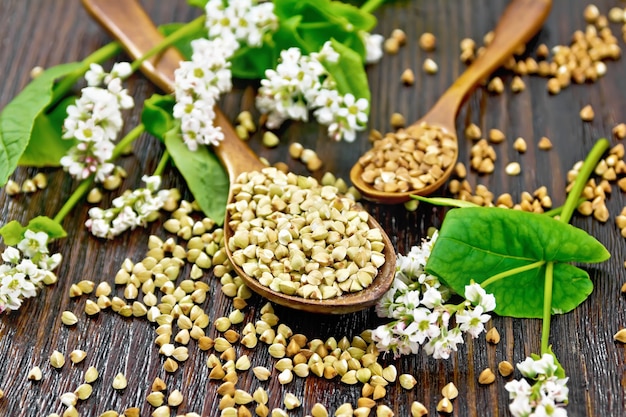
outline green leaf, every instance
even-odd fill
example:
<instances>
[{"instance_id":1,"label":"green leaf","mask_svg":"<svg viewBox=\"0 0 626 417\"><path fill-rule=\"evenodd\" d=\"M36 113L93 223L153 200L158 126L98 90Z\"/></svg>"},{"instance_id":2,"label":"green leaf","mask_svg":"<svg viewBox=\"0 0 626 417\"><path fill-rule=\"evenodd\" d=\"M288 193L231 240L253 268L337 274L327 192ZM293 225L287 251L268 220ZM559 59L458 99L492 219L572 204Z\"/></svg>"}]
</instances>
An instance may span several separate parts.
<instances>
[{"instance_id":1,"label":"green leaf","mask_svg":"<svg viewBox=\"0 0 626 417\"><path fill-rule=\"evenodd\" d=\"M216 156L205 146L201 146L194 152L189 150L182 140L179 126L176 126L165 135L165 145L178 169L185 179L188 187L205 215L211 218L219 225L223 224L228 196L229 188L229 178Z\"/></svg>"},{"instance_id":2,"label":"green leaf","mask_svg":"<svg viewBox=\"0 0 626 417\"><path fill-rule=\"evenodd\" d=\"M192 55L191 41L199 38L206 37L207 33L205 29L201 28L200 30L190 33L176 42L175 41L172 45L178 49L186 60L190 60ZM185 26L185 23L170 23L159 26L159 30L164 36L168 36L182 27Z\"/></svg>"},{"instance_id":3,"label":"green leaf","mask_svg":"<svg viewBox=\"0 0 626 417\"><path fill-rule=\"evenodd\" d=\"M172 114L174 106L176 102L174 97L170 95L164 95L154 94L144 102L144 106L141 115L141 120L147 132L151 134L162 141L164 140L165 134L173 128L175 124L174 118Z\"/></svg>"},{"instance_id":4,"label":"green leaf","mask_svg":"<svg viewBox=\"0 0 626 417\"><path fill-rule=\"evenodd\" d=\"M338 92L343 95L350 93L354 95L357 99L364 98L369 102L370 98L370 91L366 72L358 54L338 41L332 38L331 43L334 50L339 53L339 59L335 64L326 60L322 63L336 83Z\"/></svg>"},{"instance_id":5,"label":"green leaf","mask_svg":"<svg viewBox=\"0 0 626 417\"><path fill-rule=\"evenodd\" d=\"M0 186L4 185L15 169L30 140L36 119L46 108L50 103L55 80L69 73L80 66L80 63L68 63L49 68L32 81L5 107L0 115Z\"/></svg>"},{"instance_id":6,"label":"green leaf","mask_svg":"<svg viewBox=\"0 0 626 417\"><path fill-rule=\"evenodd\" d=\"M31 137L27 147L19 160L19 165L40 167L49 166L59 166L61 158L77 143L77 139L66 139L62 138L62 127L67 114L66 110L67 106L75 102L75 97L67 97L52 110L50 114L42 113L36 118Z\"/></svg>"},{"instance_id":7,"label":"green leaf","mask_svg":"<svg viewBox=\"0 0 626 417\"><path fill-rule=\"evenodd\" d=\"M14 246L19 243L22 239L24 229L18 221L14 220L6 224L0 228L0 236L2 236L4 241L6 245L10 246Z\"/></svg>"},{"instance_id":8,"label":"green leaf","mask_svg":"<svg viewBox=\"0 0 626 417\"><path fill-rule=\"evenodd\" d=\"M209 0L187 0L187 3L192 6L199 7L204 9L208 1Z\"/></svg>"},{"instance_id":9,"label":"green leaf","mask_svg":"<svg viewBox=\"0 0 626 417\"><path fill-rule=\"evenodd\" d=\"M231 65L231 71L234 78L249 79L261 79L265 77L265 70L276 67L280 51L268 43L264 43L261 47L250 47L246 45L241 46L230 59Z\"/></svg>"},{"instance_id":10,"label":"green leaf","mask_svg":"<svg viewBox=\"0 0 626 417\"><path fill-rule=\"evenodd\" d=\"M353 6L338 1L324 0L274 0L275 11L280 23L279 33L273 34L278 50L286 49L293 46L297 46L306 53L319 51L325 42L332 38L357 52L361 58L361 66L364 61L365 55L365 49L359 34L362 31L370 31L376 24L376 18L371 14L363 11Z\"/></svg>"},{"instance_id":11,"label":"green leaf","mask_svg":"<svg viewBox=\"0 0 626 417\"><path fill-rule=\"evenodd\" d=\"M58 238L62 238L67 236L66 232L59 223L46 216L39 216L30 220L26 226L22 226L18 221L14 220L0 228L0 234L3 238L6 245L13 246L18 244L23 238L26 230L30 230L34 232L44 232L48 235L50 240Z\"/></svg>"},{"instance_id":12,"label":"green leaf","mask_svg":"<svg viewBox=\"0 0 626 417\"><path fill-rule=\"evenodd\" d=\"M585 300L592 290L592 284L586 272L566 263L573 262L595 263L605 261L611 256L601 243L582 230L544 215L507 209L476 207L450 210L446 216L426 266L428 272L439 277L456 292L462 294L465 286L473 280L480 283L498 274L505 274L517 268L529 268L488 284L485 289L496 297L497 305L496 314L515 317L542 317L545 262L554 262L553 313L564 313L570 311Z\"/></svg>"},{"instance_id":13,"label":"green leaf","mask_svg":"<svg viewBox=\"0 0 626 417\"><path fill-rule=\"evenodd\" d=\"M48 235L50 239L63 238L67 236L66 232L59 223L50 218L46 216L39 216L30 220L28 224L25 229L31 230L35 232L44 232Z\"/></svg>"}]
</instances>

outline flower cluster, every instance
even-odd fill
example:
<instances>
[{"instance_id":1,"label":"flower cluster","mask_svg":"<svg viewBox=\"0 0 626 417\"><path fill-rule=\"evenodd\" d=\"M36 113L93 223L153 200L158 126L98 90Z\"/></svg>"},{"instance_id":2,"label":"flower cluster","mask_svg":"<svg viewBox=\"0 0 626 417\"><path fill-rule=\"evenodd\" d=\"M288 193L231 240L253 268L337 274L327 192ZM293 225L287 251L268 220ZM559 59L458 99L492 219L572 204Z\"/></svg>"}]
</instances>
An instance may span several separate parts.
<instances>
[{"instance_id":1,"label":"flower cluster","mask_svg":"<svg viewBox=\"0 0 626 417\"><path fill-rule=\"evenodd\" d=\"M516 366L526 379L514 380L506 384L505 388L509 393L509 397L512 401L508 407L514 417L542 417L546 416L561 417L567 417L567 412L564 407L568 402L568 390L567 385L568 378L561 377L562 369L555 359L553 354L545 353L540 357L529 357ZM527 379L534 381L532 386L528 383Z\"/></svg>"},{"instance_id":2,"label":"flower cluster","mask_svg":"<svg viewBox=\"0 0 626 417\"><path fill-rule=\"evenodd\" d=\"M52 272L58 265L62 258L60 254L49 255L47 244L49 236L44 232L37 232L26 230L23 239L14 247L10 246L5 249L1 256L4 263L0 265L0 313L6 310L16 310L21 306L23 299L35 296L38 288L43 284L49 285L57 281L57 276Z\"/></svg>"},{"instance_id":3,"label":"flower cluster","mask_svg":"<svg viewBox=\"0 0 626 417\"><path fill-rule=\"evenodd\" d=\"M156 220L159 211L170 196L170 190L159 190L161 182L160 176L145 176L141 179L146 183L146 188L137 189L133 191L128 190L122 195L112 201L113 207L105 210L95 207L88 210L89 218L85 223L86 227L91 231L91 233L98 237L111 239L129 229L133 229L138 225L144 226L149 222Z\"/></svg>"},{"instance_id":4,"label":"flower cluster","mask_svg":"<svg viewBox=\"0 0 626 417\"><path fill-rule=\"evenodd\" d=\"M268 115L266 126L271 129L278 128L286 119L308 121L308 115L311 110L319 123L328 126L328 135L336 141L343 139L350 142L355 140L357 131L365 130L368 119L369 102L363 98L357 99L351 94L342 95L337 91L335 83L323 64L324 61L338 62L339 56L328 41L319 53L304 56L296 46L281 52L280 61L276 68L265 70L266 78L261 81L256 101L257 108Z\"/></svg>"},{"instance_id":5,"label":"flower cluster","mask_svg":"<svg viewBox=\"0 0 626 417\"><path fill-rule=\"evenodd\" d=\"M232 89L232 77L228 60L232 54L239 46L237 42L231 38L225 37L212 40L202 39L197 39L191 42L193 52L191 61L184 61L175 72L175 91L176 103L173 110L174 117L180 120L183 140L190 150L195 151L199 144L209 145L207 144L217 145L224 137L221 128L214 125L215 114L214 107L221 94Z\"/></svg>"},{"instance_id":6,"label":"flower cluster","mask_svg":"<svg viewBox=\"0 0 626 417\"><path fill-rule=\"evenodd\" d=\"M396 270L396 276L391 288L379 302L376 307L377 314L381 317L393 318L392 322L380 326L373 331L372 337L380 351L392 351L395 356L412 353L417 353L421 344L427 353L435 358L447 359L453 351L457 351L457 345L463 343L463 332L469 333L474 339L484 331L484 324L491 318L487 313L495 309L495 297L485 292L480 285L474 283L465 287L465 301L457 305L445 304L452 292L434 276L427 274L424 269L437 235L436 234L429 240L425 240L421 246L413 247L407 256L399 255ZM455 326L451 327L451 318L455 318Z\"/></svg>"},{"instance_id":7,"label":"flower cluster","mask_svg":"<svg viewBox=\"0 0 626 417\"><path fill-rule=\"evenodd\" d=\"M255 0L233 0L226 2L222 0L209 0L205 7L206 17L206 21L205 25L210 39L220 38L225 39L234 39L240 43L244 43L252 47L260 47L263 43L263 36L267 33L274 32L278 26L278 21L277 17L274 13L274 6L273 2L265 2L260 4Z\"/></svg>"},{"instance_id":8,"label":"flower cluster","mask_svg":"<svg viewBox=\"0 0 626 417\"><path fill-rule=\"evenodd\" d=\"M131 108L135 105L133 99L122 86L122 80L131 74L131 66L127 63L116 63L110 73L106 73L100 65L92 63L85 76L88 86L82 89L81 96L75 103L67 107L67 117L64 122L64 139L74 138L78 140L77 145L71 148L61 160L61 165L74 177L80 180L86 179L94 173L96 181L102 181L113 172L115 166L110 161L114 148L114 143L123 126L121 110Z\"/></svg>"},{"instance_id":9,"label":"flower cluster","mask_svg":"<svg viewBox=\"0 0 626 417\"><path fill-rule=\"evenodd\" d=\"M218 145L224 137L220 127L214 125L215 114L214 107L222 94L232 89L232 77L229 60L242 43L254 47L261 46L264 34L273 31L277 28L277 19L273 11L274 6L272 2L258 4L253 0L241 0L226 2L219 0L209 0L206 5L206 25L209 39L200 38L191 42L192 52L191 61L184 61L175 72L175 92L176 102L173 113L175 118L180 120L183 140L190 150L195 151L199 145Z\"/></svg>"}]
</instances>

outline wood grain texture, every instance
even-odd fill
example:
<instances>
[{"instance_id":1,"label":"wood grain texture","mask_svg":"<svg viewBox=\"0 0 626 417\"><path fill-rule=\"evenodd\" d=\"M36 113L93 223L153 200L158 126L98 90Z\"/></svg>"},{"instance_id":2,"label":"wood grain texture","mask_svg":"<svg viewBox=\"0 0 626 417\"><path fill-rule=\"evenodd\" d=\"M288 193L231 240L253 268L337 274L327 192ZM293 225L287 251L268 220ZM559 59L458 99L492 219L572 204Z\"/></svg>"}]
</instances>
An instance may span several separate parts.
<instances>
[{"instance_id":1,"label":"wood grain texture","mask_svg":"<svg viewBox=\"0 0 626 417\"><path fill-rule=\"evenodd\" d=\"M207 354L190 345L191 358L174 374L165 375L154 339L154 326L142 319L125 319L107 311L90 320L81 314L86 298L68 299L69 285L83 279L111 282L123 259L141 260L146 250L148 234L166 235L158 222L107 243L89 236L83 225L89 206L75 208L63 223L70 235L53 247L65 257L58 270L59 282L26 302L20 311L0 316L0 387L6 394L0 401L0 416L43 416L63 410L58 396L77 387L87 366L95 365L102 373L91 398L77 406L82 416L97 416L105 410L141 407L141 416L149 416L153 409L144 401L154 377L161 376L171 389L180 389L186 397L178 412L194 411L206 416L218 416L217 383L208 380ZM565 176L570 166L584 157L598 137L610 137L613 125L626 121L626 60L607 62L608 74L593 85L572 85L557 96L547 95L544 78L525 77L526 92L494 96L479 88L462 107L456 123L459 134L472 121L485 129L498 128L510 139L497 146L496 174L485 176L469 173L470 182L485 184L495 195L508 191L516 198L545 184L556 206L564 201ZM371 127L387 132L390 113L399 111L412 121L425 113L465 67L458 60L458 43L464 36L479 39L494 25L507 4L506 0L414 0L391 3L378 10L378 32L388 35L397 26L405 30L410 41L398 54L368 68L373 97ZM605 224L576 215L571 222L597 237L612 253L610 262L587 268L595 285L594 293L574 313L553 317L552 344L570 379L569 416L625 416L626 351L624 345L613 343L612 335L626 324L625 298L619 292L624 280L626 247L612 220ZM381 403L389 404L399 416L407 416L411 400L424 402L433 416L443 385L453 380L461 395L454 402L454 416L507 416L506 379L498 377L492 386L479 386L476 376L486 367L494 368L501 359L517 362L540 347L541 321L494 317L493 323L503 337L497 346L488 345L483 338L467 341L449 361L436 361L421 354L396 360L386 356L383 363L396 365L399 373L410 372L419 382L411 392L394 386ZM83 11L78 1L4 0L0 3L0 109L28 82L30 68L78 60L109 41L107 36ZM281 147L271 150L260 147L260 133L251 138L251 147L272 162L285 161L294 172L307 173L304 167L287 155L288 144L297 141L318 151L325 161L324 168L345 179L358 156L369 148L365 133L352 144L330 142L317 125L293 123L280 129ZM249 373L240 373L239 386L251 392L260 385L270 392L269 408L281 407L285 391L303 397L303 407L289 414L303 417L318 400L333 410L342 402L356 403L360 388L312 377L281 387L275 377L262 384ZM445 211L424 205L409 213L400 206L366 205L388 232L398 253L405 253L422 239L428 226L440 226ZM52 217L77 185L58 169L47 169L49 188L34 194L9 197L0 190L0 219L25 221L41 213ZM296 332L302 332L310 338L349 337L380 323L372 309L339 317L311 315L276 306L277 315ZM582 0L556 0L546 25L530 45L568 43L574 30L584 27ZM120 161L130 174L123 184L123 189L139 186L141 176L154 170L163 149L154 139L144 134L134 145L135 152ZM183 2L145 1L144 5L155 22L188 21L199 14ZM254 109L254 87L238 81L235 90L222 101L222 110L232 120L241 109ZM231 301L221 294L218 280L209 273L203 279L212 286L204 307L213 320L232 311ZM78 365L66 364L60 371L49 367L48 357L54 349L67 353L76 348L89 352L86 360ZM127 86L139 103L156 89L140 75L134 75ZM274 362L262 346L250 351L238 345L238 354L249 353L253 364L271 367ZM415 40L426 30L437 35L438 47L432 54L420 51ZM626 205L624 195L615 187L607 202L613 217ZM173 168L166 169L165 186L178 186L188 198L182 179ZM420 63L431 56L440 64L438 75L423 75ZM65 309L78 313L80 322L70 329L61 324L60 315ZM130 387L119 393L109 386L117 372L126 374ZM263 300L255 297L246 311L246 321L257 321ZM405 68L413 68L417 75L414 87L403 86L398 79ZM508 178L502 171L508 162L516 160L522 164L522 175ZM583 123L577 113L587 103L597 112L593 123ZM520 136L525 137L530 147L523 156L514 151L511 139ZM37 365L43 369L44 379L36 384L25 379L30 368ZM555 146L551 152L539 151L535 145L542 136L548 136ZM34 175L38 170L20 167L12 178L19 182ZM625 2L600 0L595 3L604 12ZM467 163L470 143L460 140L460 160ZM129 129L139 121L139 107L125 119ZM610 25L624 49L619 25ZM512 75L502 72L508 86ZM104 206L115 196L107 193Z\"/></svg>"}]
</instances>

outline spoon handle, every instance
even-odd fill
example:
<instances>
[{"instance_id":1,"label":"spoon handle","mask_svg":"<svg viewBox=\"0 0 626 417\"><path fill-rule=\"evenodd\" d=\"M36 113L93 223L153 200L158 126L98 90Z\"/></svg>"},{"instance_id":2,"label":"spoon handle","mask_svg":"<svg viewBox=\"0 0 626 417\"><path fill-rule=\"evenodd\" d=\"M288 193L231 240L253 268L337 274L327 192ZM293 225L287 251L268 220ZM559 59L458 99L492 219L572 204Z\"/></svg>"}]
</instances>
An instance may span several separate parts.
<instances>
[{"instance_id":1,"label":"spoon handle","mask_svg":"<svg viewBox=\"0 0 626 417\"><path fill-rule=\"evenodd\" d=\"M112 37L118 41L133 59L137 59L161 42L164 38L137 0L82 0L83 5L88 12ZM215 110L216 116L214 123L221 128L225 139L213 149L225 168L231 181L235 179L240 173L260 169L264 166L253 151L239 138L231 124L222 112L216 106ZM174 93L174 72L179 66L180 62L185 60L177 49L172 47L152 58L143 62L141 70L154 84L167 93Z\"/></svg>"},{"instance_id":2,"label":"spoon handle","mask_svg":"<svg viewBox=\"0 0 626 417\"><path fill-rule=\"evenodd\" d=\"M485 48L484 53L477 58L440 98L429 112L429 116L423 118L433 122L438 121L444 123L449 121L450 117L454 118L457 114L449 114L452 109L456 113L467 94L482 80L503 64L506 60L512 56L516 48L525 43L536 34L549 14L552 4L552 0L512 0L503 13L494 31L493 41ZM447 118L444 120L432 120L439 116Z\"/></svg>"}]
</instances>

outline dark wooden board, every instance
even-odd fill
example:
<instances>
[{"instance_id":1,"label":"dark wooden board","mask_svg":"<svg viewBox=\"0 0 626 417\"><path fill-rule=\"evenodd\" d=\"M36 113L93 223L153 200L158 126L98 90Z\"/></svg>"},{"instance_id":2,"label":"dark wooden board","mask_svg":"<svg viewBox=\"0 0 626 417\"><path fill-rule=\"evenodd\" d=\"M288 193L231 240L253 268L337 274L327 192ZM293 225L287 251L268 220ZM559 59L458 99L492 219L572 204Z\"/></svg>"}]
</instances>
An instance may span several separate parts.
<instances>
[{"instance_id":1,"label":"dark wooden board","mask_svg":"<svg viewBox=\"0 0 626 417\"><path fill-rule=\"evenodd\" d=\"M83 226L89 205L76 207L63 223L70 235L53 246L65 257L58 271L59 282L26 302L20 311L0 316L0 387L6 395L0 402L1 416L43 416L63 410L58 396L77 387L87 366L96 365L102 374L91 398L77 406L82 416L97 416L105 410L141 407L141 416L149 416L153 409L144 401L154 377L159 376L184 393L185 401L178 412L194 411L207 416L218 416L217 383L208 381L207 354L190 345L191 358L174 374L166 376L154 339L154 326L143 319L125 319L108 311L88 320L82 312L86 297L69 299L69 285L83 279L111 281L124 258L139 260L145 254L149 233L165 236L159 222L107 242L92 238ZM472 121L485 129L500 128L510 140L495 146L498 156L495 173L486 177L469 173L470 182L485 184L497 195L509 191L518 200L520 193L546 185L555 205L563 204L567 170L585 156L597 138L611 136L611 127L626 120L626 63L622 59L607 63L608 74L593 85L572 85L557 96L547 95L544 78L524 77L528 90L516 95L510 92L511 73L501 73L507 87L503 95L493 95L480 88L469 97L456 120L459 133ZM372 91L371 127L387 132L391 112L401 112L410 120L422 116L465 67L459 60L459 41L466 36L478 39L494 26L507 1L501 0L418 0L395 2L380 8L378 32L388 36L393 28L404 28L410 42L397 53L368 68ZM576 214L571 222L597 237L613 254L610 261L588 269L596 288L591 297L572 313L553 318L551 342L570 378L569 416L625 416L625 346L613 341L613 334L626 325L626 310L620 288L624 282L626 247L612 219L626 204L624 194L615 187L607 202L613 217L605 224ZM494 368L501 359L516 362L539 350L541 321L494 317L492 322L503 338L497 346L488 345L483 337L466 343L448 361L437 361L420 354L400 359L384 358L384 363L397 365L399 373L412 372L419 384L409 392L395 385L381 402L388 405L400 416L406 416L412 400L424 402L433 416L444 385L453 380L461 393L454 403L454 416L507 416L508 397L502 376L491 386L479 386L476 376L487 366ZM4 0L0 3L0 109L28 83L30 68L79 60L110 40L86 14L78 1ZM285 161L294 172L307 173L303 165L287 156L288 144L297 141L321 154L325 169L347 179L350 167L369 146L365 132L353 143L335 143L326 138L321 127L311 124L291 123L280 130L281 145L272 151L260 147L260 133L251 139L251 147L272 162ZM291 392L303 399L303 406L289 415L307 415L313 403L322 401L331 411L344 402L356 403L361 388L312 377L282 387L275 381L261 383L248 372L240 375L239 386L250 391L261 385L270 393L270 408L282 406L283 392ZM0 218L3 223L14 219L24 223L40 213L53 217L77 184L59 169L43 169L49 179L49 188L33 194L10 197L0 190ZM389 233L398 253L403 254L420 241L429 226L440 226L445 211L422 205L413 213L400 206L365 204ZM312 338L352 336L379 323L373 310L336 317L317 317L276 307L277 314L284 323ZM575 29L584 28L583 9L587 2L556 0L545 27L530 44L568 44ZM141 176L154 170L163 149L159 142L145 134L134 144L135 153L120 161L130 174L122 186L129 189L139 185ZM184 2L144 1L144 5L156 22L187 21L199 14ZM254 88L238 82L235 90L223 100L221 107L232 120L241 109L254 109ZM208 273L205 279L212 289L205 306L212 320L231 312L231 301L222 295L218 280ZM48 356L56 349L67 353L78 348L89 352L86 360L78 365L66 364L60 372L49 367ZM156 89L140 75L134 75L127 86L139 103ZM436 34L437 51L427 54L418 48L416 40L424 30ZM239 347L239 353L249 353L253 364L272 367L274 361L261 346L251 352ZM179 173L168 167L164 185L180 187L189 198ZM119 371L128 376L129 388L117 393L109 385ZM76 311L81 321L71 329L60 324L63 310ZM440 64L437 75L424 75L420 65L426 57L432 57ZM398 79L405 68L414 68L417 82L411 87L403 86ZM583 123L577 114L585 104L591 104L597 115L592 123ZM257 320L263 300L255 297L246 311L246 320ZM513 150L511 138L526 137L530 150L521 156ZM522 164L522 175L515 177L504 175L504 166L515 159ZM27 372L35 365L42 367L44 379L36 383L26 380ZM12 178L21 183L39 170L20 167ZM548 136L555 146L549 153L535 148L540 136ZM601 0L595 3L604 14L613 6L626 6L625 2ZM468 163L469 140L460 139L461 160ZM126 117L127 127L138 123L139 106ZM622 48L621 25L610 24Z\"/></svg>"}]
</instances>

